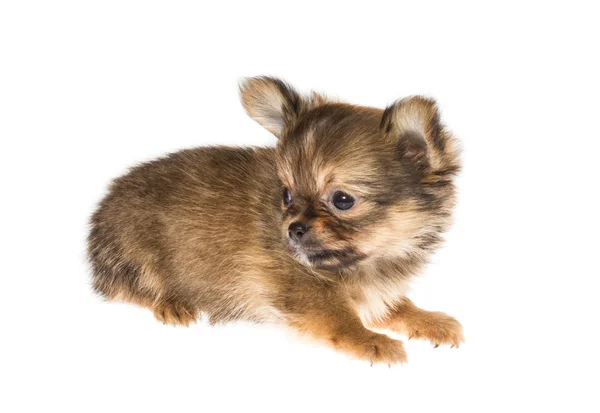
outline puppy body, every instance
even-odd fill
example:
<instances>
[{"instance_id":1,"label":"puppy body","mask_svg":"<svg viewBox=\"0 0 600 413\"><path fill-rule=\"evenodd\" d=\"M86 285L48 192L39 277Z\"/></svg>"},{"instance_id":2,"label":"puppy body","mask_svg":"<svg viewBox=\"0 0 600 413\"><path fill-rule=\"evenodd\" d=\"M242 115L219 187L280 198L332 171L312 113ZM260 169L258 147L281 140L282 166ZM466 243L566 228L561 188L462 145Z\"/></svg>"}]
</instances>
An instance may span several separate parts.
<instances>
[{"instance_id":1,"label":"puppy body","mask_svg":"<svg viewBox=\"0 0 600 413\"><path fill-rule=\"evenodd\" d=\"M406 286L441 240L439 235L447 228L454 197L452 178L459 168L454 139L441 125L434 102L419 97L400 101L383 111L329 101L316 94L304 98L280 80L269 78L250 78L242 87L242 102L250 115L279 138L278 148L233 148L219 147L185 150L133 168L128 174L115 180L92 218L88 246L95 290L107 298L132 302L151 308L158 319L166 323L187 325L203 314L213 323L241 320L282 323L352 356L373 362L396 363L406 361L402 343L367 328L389 329L442 344L458 345L462 340L461 324L447 315L420 310L406 298Z\"/></svg>"}]
</instances>

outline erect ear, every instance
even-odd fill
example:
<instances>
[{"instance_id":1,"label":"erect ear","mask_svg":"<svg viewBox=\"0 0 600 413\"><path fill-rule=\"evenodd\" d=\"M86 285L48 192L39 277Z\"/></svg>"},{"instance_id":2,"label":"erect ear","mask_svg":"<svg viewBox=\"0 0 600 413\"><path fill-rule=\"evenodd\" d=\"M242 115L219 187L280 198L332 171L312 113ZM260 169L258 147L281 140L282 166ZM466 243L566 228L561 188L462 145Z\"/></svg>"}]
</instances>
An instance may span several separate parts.
<instances>
[{"instance_id":1,"label":"erect ear","mask_svg":"<svg viewBox=\"0 0 600 413\"><path fill-rule=\"evenodd\" d=\"M242 103L249 116L279 138L281 137L285 129L296 119L302 108L302 98L293 88L284 82L276 78L268 77L254 77L246 79L240 83L240 92Z\"/></svg>"},{"instance_id":2,"label":"erect ear","mask_svg":"<svg viewBox=\"0 0 600 413\"><path fill-rule=\"evenodd\" d=\"M444 157L448 138L441 124L438 110L434 100L419 96L414 96L399 100L385 109L381 122L381 128L386 138L395 142L401 155L411 159L421 168L430 168L434 170L441 168L445 162Z\"/></svg>"}]
</instances>

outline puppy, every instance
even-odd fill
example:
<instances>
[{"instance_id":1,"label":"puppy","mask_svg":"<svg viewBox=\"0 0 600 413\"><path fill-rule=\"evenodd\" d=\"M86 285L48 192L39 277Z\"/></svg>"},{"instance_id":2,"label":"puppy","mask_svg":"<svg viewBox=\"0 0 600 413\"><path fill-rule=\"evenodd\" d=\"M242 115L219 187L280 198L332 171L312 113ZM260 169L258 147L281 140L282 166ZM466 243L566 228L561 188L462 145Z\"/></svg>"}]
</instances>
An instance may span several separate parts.
<instances>
[{"instance_id":1,"label":"puppy","mask_svg":"<svg viewBox=\"0 0 600 413\"><path fill-rule=\"evenodd\" d=\"M187 149L132 168L129 173L115 180L91 219L88 249L93 275L93 289L107 299L128 301L150 308L158 320L168 324L189 325L202 314L213 324L237 320L280 323L349 355L373 363L402 363L407 359L402 342L370 329L384 329L441 344L457 346L463 341L461 325L451 316L418 308L405 296L407 283L419 272L449 225L454 199L453 179L459 170L457 143L441 124L435 102L419 96L400 100L383 110L332 101L320 95L302 96L281 80L268 77L248 78L240 87L242 103L249 116L279 138L277 148L242 148L220 147Z\"/></svg>"}]
</instances>

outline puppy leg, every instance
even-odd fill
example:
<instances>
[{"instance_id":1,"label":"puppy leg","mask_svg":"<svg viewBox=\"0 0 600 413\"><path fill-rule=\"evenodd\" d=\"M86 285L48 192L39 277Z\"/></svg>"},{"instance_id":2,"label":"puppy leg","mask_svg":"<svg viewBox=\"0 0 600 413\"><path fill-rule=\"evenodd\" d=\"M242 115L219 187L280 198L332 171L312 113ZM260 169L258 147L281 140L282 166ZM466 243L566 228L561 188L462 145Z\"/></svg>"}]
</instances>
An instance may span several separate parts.
<instances>
[{"instance_id":1,"label":"puppy leg","mask_svg":"<svg viewBox=\"0 0 600 413\"><path fill-rule=\"evenodd\" d=\"M371 365L375 363L392 364L398 364L406 362L406 354L402 342L391 338L385 335L373 332L365 328L356 314L351 311L349 307L343 306L334 306L329 302L317 307L312 307L300 314L296 313L292 316L288 316L289 324L292 328L313 338L329 346L354 358L369 361Z\"/></svg>"},{"instance_id":2,"label":"puppy leg","mask_svg":"<svg viewBox=\"0 0 600 413\"><path fill-rule=\"evenodd\" d=\"M162 301L157 303L152 306L152 310L156 319L166 324L188 326L192 323L196 322L199 314L198 310L194 309L179 302L174 301Z\"/></svg>"},{"instance_id":3,"label":"puppy leg","mask_svg":"<svg viewBox=\"0 0 600 413\"><path fill-rule=\"evenodd\" d=\"M417 307L412 301L407 298L402 298L392 309L389 315L384 319L374 323L373 327L391 330L395 332L406 334L409 338L415 338L428 339L436 348L441 344L447 344L457 348L464 340L461 324L454 318L442 312L435 312L423 310Z\"/></svg>"}]
</instances>

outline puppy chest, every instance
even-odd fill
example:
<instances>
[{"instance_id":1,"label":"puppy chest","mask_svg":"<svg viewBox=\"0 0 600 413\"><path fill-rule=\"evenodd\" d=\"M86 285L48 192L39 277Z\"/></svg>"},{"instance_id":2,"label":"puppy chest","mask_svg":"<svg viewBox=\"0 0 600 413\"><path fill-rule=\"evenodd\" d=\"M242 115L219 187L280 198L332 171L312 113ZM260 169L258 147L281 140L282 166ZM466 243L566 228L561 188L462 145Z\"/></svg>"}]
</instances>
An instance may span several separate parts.
<instances>
[{"instance_id":1,"label":"puppy chest","mask_svg":"<svg viewBox=\"0 0 600 413\"><path fill-rule=\"evenodd\" d=\"M367 325L383 319L387 316L394 304L402 298L407 293L407 288L405 284L399 284L390 286L372 286L364 287L354 295L354 303L355 309L364 324Z\"/></svg>"}]
</instances>

